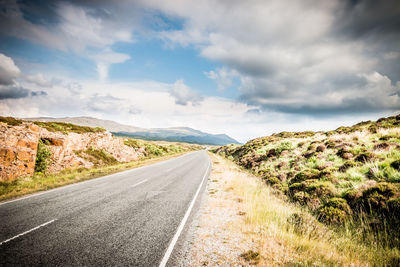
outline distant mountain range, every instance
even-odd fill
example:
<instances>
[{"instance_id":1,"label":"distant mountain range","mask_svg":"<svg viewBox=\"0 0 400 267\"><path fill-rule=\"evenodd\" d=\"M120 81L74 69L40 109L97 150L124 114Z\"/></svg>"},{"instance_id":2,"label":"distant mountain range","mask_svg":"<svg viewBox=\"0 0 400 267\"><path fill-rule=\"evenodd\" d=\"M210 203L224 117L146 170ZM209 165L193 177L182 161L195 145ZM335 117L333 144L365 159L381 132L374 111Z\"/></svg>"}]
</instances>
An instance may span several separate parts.
<instances>
[{"instance_id":1,"label":"distant mountain range","mask_svg":"<svg viewBox=\"0 0 400 267\"><path fill-rule=\"evenodd\" d=\"M214 145L225 145L233 143L239 144L239 142L225 134L211 134L207 133L187 127L154 128L147 129L118 123L110 120L104 120L91 117L68 117L62 118L40 117L35 118L25 118L25 120L34 121L44 121L49 122L53 121L70 123L83 126L98 127L102 127L116 135L148 140L160 140L192 143Z\"/></svg>"}]
</instances>

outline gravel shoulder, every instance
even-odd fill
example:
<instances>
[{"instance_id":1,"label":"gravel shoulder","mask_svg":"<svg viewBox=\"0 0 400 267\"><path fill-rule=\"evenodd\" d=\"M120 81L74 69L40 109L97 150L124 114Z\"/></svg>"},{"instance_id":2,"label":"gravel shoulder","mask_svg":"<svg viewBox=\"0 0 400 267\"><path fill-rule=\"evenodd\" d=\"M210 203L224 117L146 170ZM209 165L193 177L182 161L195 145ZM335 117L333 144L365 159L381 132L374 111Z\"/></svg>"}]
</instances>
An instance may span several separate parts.
<instances>
[{"instance_id":1,"label":"gravel shoulder","mask_svg":"<svg viewBox=\"0 0 400 267\"><path fill-rule=\"evenodd\" d=\"M246 261L242 255L250 250L257 251L257 243L252 239L251 235L246 234L248 228L246 225L243 199L236 194L233 189L233 178L238 175L238 170L233 166L228 165L220 158L210 153L213 164L212 171L198 211L195 215L183 242L183 248L181 260L178 265L181 266L249 266L257 262Z\"/></svg>"}]
</instances>

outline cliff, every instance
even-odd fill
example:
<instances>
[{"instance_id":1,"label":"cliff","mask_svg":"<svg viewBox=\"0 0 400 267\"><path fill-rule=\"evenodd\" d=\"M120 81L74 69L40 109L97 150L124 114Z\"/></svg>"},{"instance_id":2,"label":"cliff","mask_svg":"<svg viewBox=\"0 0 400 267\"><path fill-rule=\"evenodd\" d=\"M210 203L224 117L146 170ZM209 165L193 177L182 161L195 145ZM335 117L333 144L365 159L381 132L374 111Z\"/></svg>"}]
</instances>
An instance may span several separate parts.
<instances>
[{"instance_id":1,"label":"cliff","mask_svg":"<svg viewBox=\"0 0 400 267\"><path fill-rule=\"evenodd\" d=\"M46 150L50 152L50 157L47 161L47 172L57 172L67 168L73 168L82 167L89 168L106 160L111 160L117 162L126 162L137 160L141 157L145 156L146 152L144 147L137 147L129 146L124 144L124 139L113 137L111 133L101 129L77 126L69 124L36 124L31 122L27 122L10 118L0 118L0 180L6 181L10 181L22 176L33 176L35 169L35 165L39 142L44 144ZM96 157L95 153L100 154L103 158Z\"/></svg>"}]
</instances>

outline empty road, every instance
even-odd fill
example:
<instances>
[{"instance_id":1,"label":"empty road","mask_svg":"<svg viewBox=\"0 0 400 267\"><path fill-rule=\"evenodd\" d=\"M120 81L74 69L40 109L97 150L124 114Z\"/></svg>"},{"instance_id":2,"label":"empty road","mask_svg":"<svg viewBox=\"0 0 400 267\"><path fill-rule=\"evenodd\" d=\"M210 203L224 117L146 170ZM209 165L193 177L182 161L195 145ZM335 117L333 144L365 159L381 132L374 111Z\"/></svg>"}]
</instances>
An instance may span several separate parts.
<instances>
[{"instance_id":1,"label":"empty road","mask_svg":"<svg viewBox=\"0 0 400 267\"><path fill-rule=\"evenodd\" d=\"M211 167L210 161L205 151L197 151L176 158L151 165L59 188L12 201L0 203L0 266L7 266L157 266L161 264L174 265L170 256L176 242L197 197L204 189Z\"/></svg>"}]
</instances>

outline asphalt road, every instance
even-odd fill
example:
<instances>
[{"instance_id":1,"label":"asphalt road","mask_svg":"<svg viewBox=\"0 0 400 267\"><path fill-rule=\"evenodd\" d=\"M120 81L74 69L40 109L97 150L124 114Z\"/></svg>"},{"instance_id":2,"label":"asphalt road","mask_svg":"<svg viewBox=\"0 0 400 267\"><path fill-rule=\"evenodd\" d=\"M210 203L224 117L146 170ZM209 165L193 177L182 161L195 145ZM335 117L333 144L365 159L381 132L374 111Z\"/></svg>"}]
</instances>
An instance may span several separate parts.
<instances>
[{"instance_id":1,"label":"asphalt road","mask_svg":"<svg viewBox=\"0 0 400 267\"><path fill-rule=\"evenodd\" d=\"M147 166L55 189L10 202L0 203L0 266L159 266L163 258L168 261L168 265L173 265L167 251L173 248L174 237L179 236L177 230L193 205L195 196L202 192L210 170L210 161L205 151L197 151L177 158Z\"/></svg>"}]
</instances>

